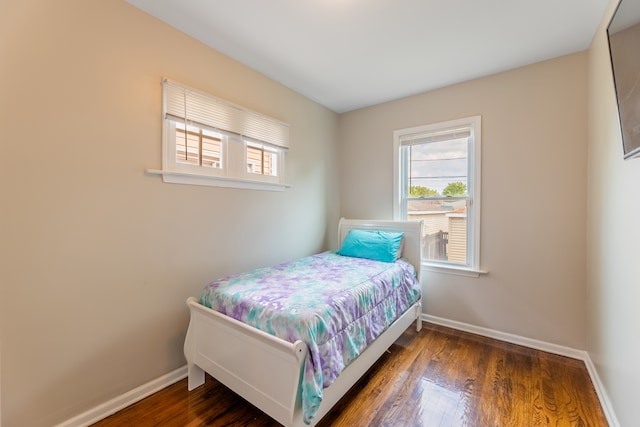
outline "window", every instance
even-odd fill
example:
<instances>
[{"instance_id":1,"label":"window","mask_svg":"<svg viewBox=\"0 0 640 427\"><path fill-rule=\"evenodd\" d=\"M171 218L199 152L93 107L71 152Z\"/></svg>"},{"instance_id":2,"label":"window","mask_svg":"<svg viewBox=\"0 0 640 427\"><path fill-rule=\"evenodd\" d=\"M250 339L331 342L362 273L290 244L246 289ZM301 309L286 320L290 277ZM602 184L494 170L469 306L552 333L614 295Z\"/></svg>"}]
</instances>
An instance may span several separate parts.
<instances>
[{"instance_id":1,"label":"window","mask_svg":"<svg viewBox=\"0 0 640 427\"><path fill-rule=\"evenodd\" d=\"M203 129L198 128L194 126L187 126L183 123L175 123L175 134L176 162L185 164L222 169L221 157L222 151L222 135Z\"/></svg>"},{"instance_id":2,"label":"window","mask_svg":"<svg viewBox=\"0 0 640 427\"><path fill-rule=\"evenodd\" d=\"M478 275L479 271L480 189L481 118L477 116L469 118L399 130L394 132L394 218L401 220L423 220L423 264L430 267Z\"/></svg>"},{"instance_id":3,"label":"window","mask_svg":"<svg viewBox=\"0 0 640 427\"><path fill-rule=\"evenodd\" d=\"M164 182L257 189L282 190L287 187L284 180L285 155L288 148L289 126L281 122L168 80L163 79L163 170L148 172L162 174Z\"/></svg>"},{"instance_id":4,"label":"window","mask_svg":"<svg viewBox=\"0 0 640 427\"><path fill-rule=\"evenodd\" d=\"M277 151L267 146L248 142L246 151L247 155L247 171L253 174L269 176L277 176Z\"/></svg>"}]
</instances>

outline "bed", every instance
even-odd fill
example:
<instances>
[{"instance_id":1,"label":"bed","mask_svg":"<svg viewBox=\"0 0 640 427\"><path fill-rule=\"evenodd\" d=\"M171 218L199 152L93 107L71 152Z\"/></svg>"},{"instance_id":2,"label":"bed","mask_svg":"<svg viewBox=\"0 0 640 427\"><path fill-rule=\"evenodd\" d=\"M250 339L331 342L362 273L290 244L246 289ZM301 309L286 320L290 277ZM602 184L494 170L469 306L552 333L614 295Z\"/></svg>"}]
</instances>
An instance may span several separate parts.
<instances>
[{"instance_id":1,"label":"bed","mask_svg":"<svg viewBox=\"0 0 640 427\"><path fill-rule=\"evenodd\" d=\"M393 262L381 262L339 255L331 251L283 264L274 269L260 269L215 281L206 286L199 299L189 298L190 321L184 346L188 369L188 389L192 390L205 382L205 371L283 425L289 427L301 427L318 423L338 401L408 327L415 321L417 330L421 330L421 300L419 281L421 249L421 221L373 221L343 219L339 223L339 239L342 251L355 233L365 231L388 235L402 233L402 244L396 255L399 259ZM287 309L291 312L302 312L298 326L259 312L248 301L254 294L250 284L261 282L272 284L280 276L294 275L295 281L308 274L304 269L309 265L319 266L324 277L322 294L328 294L349 276L359 283L361 273L371 275L375 292L384 287L395 298L392 303L374 296L363 298L365 282L348 291L370 308L347 309L338 303L337 319L328 320L328 315L313 313L308 306L291 303L290 288L284 288ZM268 310L270 305L282 305L281 298L264 299L253 297L256 304ZM351 323L357 321L380 330L363 332ZM297 295L306 304L315 300L314 290L308 295ZM352 263L340 277L332 273L348 262ZM339 338L321 335L327 330L342 332ZM230 287L228 295L217 291ZM264 270L271 279L261 279ZM240 298L244 293L251 297L246 300ZM340 301L347 298L340 293ZM381 285L389 281L394 285ZM414 284L404 284L405 279Z\"/></svg>"}]
</instances>

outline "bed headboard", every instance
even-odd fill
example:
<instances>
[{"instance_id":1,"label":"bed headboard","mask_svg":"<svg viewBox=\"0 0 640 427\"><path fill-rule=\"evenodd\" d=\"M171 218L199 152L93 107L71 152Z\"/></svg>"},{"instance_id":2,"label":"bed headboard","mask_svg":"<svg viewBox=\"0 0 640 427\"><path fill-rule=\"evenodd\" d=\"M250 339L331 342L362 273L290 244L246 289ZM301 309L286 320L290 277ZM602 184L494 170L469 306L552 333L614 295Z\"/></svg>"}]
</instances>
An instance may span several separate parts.
<instances>
[{"instance_id":1,"label":"bed headboard","mask_svg":"<svg viewBox=\"0 0 640 427\"><path fill-rule=\"evenodd\" d=\"M361 220L340 218L338 230L339 234L339 242L341 243L349 231L353 229L366 230L377 230L389 232L404 232L404 243L402 256L411 262L415 269L419 278L420 274L420 268L422 244L421 229L422 231L422 221L400 221L378 220Z\"/></svg>"}]
</instances>

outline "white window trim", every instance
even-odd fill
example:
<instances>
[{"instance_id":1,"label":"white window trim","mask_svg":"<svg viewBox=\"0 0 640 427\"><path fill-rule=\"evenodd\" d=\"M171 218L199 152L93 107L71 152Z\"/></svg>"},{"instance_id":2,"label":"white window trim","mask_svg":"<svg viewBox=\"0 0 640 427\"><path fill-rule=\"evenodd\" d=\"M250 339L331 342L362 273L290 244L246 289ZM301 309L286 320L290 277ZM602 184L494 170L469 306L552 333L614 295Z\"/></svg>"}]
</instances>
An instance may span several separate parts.
<instances>
[{"instance_id":1,"label":"white window trim","mask_svg":"<svg viewBox=\"0 0 640 427\"><path fill-rule=\"evenodd\" d=\"M242 179L203 175L184 172L176 172L153 169L147 169L146 173L152 175L161 175L164 183L186 184L193 185L210 186L232 188L257 190L278 191L283 191L291 187L291 185L285 184L280 184L268 182L250 181Z\"/></svg>"},{"instance_id":2,"label":"white window trim","mask_svg":"<svg viewBox=\"0 0 640 427\"><path fill-rule=\"evenodd\" d=\"M410 134L423 133L462 126L470 126L472 130L470 157L468 164L472 170L469 174L469 187L471 198L470 210L473 218L467 223L468 233L473 239L472 244L468 246L470 265L461 265L422 259L421 265L425 270L471 277L477 277L488 272L480 268L480 250L481 198L480 194L481 186L481 116L474 116L466 118L397 130L393 134L394 143L393 150L393 174L394 178L393 193L393 216L395 220L406 220L406 214L403 207L403 182L399 177L403 170L400 141L401 137Z\"/></svg>"},{"instance_id":3,"label":"white window trim","mask_svg":"<svg viewBox=\"0 0 640 427\"><path fill-rule=\"evenodd\" d=\"M163 182L171 183L259 190L282 191L292 186L285 183L285 160L289 142L289 125L287 124L169 80L163 79L162 135L163 143L162 170L146 169L147 174L162 175ZM183 116L186 124L192 124L198 127L215 131L222 135L221 152L222 169L211 168L177 162L175 157L176 147L175 141L171 137L175 132L171 132L171 121L182 120ZM277 156L277 175L264 175L248 173L246 165L246 146L249 141L273 147ZM187 105L191 102L187 96L193 96L197 121L192 122L187 114ZM186 98L183 113L180 102L168 101L169 96L174 100L176 91L184 91ZM207 109L211 104L212 114L203 113L203 104ZM226 115L220 113L228 112L231 118L226 124ZM223 123L221 127L217 127L217 123Z\"/></svg>"}]
</instances>

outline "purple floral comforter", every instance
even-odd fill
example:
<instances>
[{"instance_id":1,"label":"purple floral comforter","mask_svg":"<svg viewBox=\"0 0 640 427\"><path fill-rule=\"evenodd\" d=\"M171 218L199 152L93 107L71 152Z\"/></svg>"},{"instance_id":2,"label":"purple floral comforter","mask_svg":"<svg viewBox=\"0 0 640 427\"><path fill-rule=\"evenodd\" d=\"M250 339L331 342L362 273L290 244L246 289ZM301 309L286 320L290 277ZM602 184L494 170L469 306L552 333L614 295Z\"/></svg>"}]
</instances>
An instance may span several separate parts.
<instances>
[{"instance_id":1,"label":"purple floral comforter","mask_svg":"<svg viewBox=\"0 0 640 427\"><path fill-rule=\"evenodd\" d=\"M309 424L314 418L322 399L323 388L330 386L344 368L352 361L398 317L422 296L413 266L404 260L388 263L341 256L331 252L325 252L272 267L258 269L214 281L204 288L200 300L201 304L290 342L301 340L306 343L309 349L305 363L302 385L302 408L304 421Z\"/></svg>"}]
</instances>

